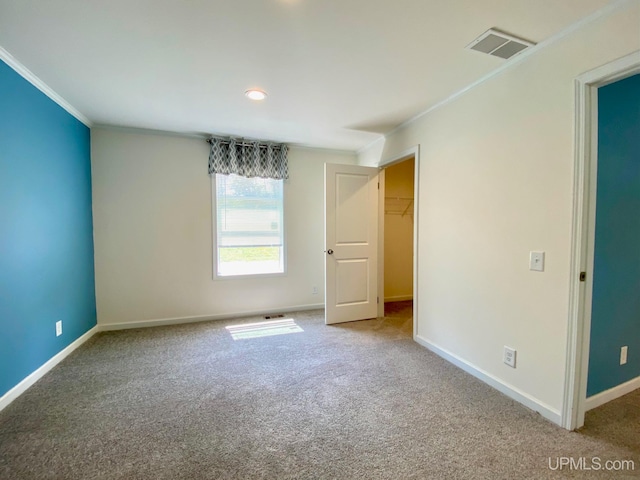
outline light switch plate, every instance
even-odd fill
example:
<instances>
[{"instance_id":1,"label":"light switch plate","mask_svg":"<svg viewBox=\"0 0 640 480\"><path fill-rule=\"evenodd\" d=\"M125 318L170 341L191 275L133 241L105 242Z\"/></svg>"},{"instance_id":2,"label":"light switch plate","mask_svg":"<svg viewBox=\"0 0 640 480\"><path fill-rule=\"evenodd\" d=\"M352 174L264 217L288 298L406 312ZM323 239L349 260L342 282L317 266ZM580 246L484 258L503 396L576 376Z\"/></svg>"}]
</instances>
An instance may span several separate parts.
<instances>
[{"instance_id":1,"label":"light switch plate","mask_svg":"<svg viewBox=\"0 0 640 480\"><path fill-rule=\"evenodd\" d=\"M532 271L540 271L540 272L544 271L545 252L537 251L530 251L530 264L529 269Z\"/></svg>"},{"instance_id":2,"label":"light switch plate","mask_svg":"<svg viewBox=\"0 0 640 480\"><path fill-rule=\"evenodd\" d=\"M627 363L628 350L628 346L625 346L621 347L620 361L620 365L623 365Z\"/></svg>"}]
</instances>

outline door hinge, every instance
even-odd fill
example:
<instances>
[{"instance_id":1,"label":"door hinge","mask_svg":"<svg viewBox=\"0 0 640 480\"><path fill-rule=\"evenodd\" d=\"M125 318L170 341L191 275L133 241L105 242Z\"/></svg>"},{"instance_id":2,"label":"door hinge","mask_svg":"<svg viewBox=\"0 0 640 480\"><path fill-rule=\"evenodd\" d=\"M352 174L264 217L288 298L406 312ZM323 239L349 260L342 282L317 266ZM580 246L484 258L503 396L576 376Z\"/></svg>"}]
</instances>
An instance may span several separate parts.
<instances>
[{"instance_id":1,"label":"door hinge","mask_svg":"<svg viewBox=\"0 0 640 480\"><path fill-rule=\"evenodd\" d=\"M586 272L580 272L579 278L580 282L585 282L586 278Z\"/></svg>"},{"instance_id":2,"label":"door hinge","mask_svg":"<svg viewBox=\"0 0 640 480\"><path fill-rule=\"evenodd\" d=\"M377 304L379 304L379 297L377 297Z\"/></svg>"},{"instance_id":3,"label":"door hinge","mask_svg":"<svg viewBox=\"0 0 640 480\"><path fill-rule=\"evenodd\" d=\"M378 191L380 188L380 184L378 181L377 185Z\"/></svg>"}]
</instances>

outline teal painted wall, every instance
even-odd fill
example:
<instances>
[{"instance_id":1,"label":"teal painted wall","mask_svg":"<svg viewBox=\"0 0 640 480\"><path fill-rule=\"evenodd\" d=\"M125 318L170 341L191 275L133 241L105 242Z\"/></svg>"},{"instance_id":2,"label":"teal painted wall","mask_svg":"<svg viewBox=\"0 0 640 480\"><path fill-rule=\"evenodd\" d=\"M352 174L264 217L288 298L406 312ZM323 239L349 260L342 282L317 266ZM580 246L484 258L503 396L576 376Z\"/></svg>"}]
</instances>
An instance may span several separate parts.
<instances>
[{"instance_id":1,"label":"teal painted wall","mask_svg":"<svg viewBox=\"0 0 640 480\"><path fill-rule=\"evenodd\" d=\"M79 337L96 325L91 190L90 130L0 60L0 397ZM58 319L63 321L63 335L55 337L55 323Z\"/></svg>"},{"instance_id":2,"label":"teal painted wall","mask_svg":"<svg viewBox=\"0 0 640 480\"><path fill-rule=\"evenodd\" d=\"M587 397L591 396L640 376L640 74L617 82L598 89L598 158L595 242L595 259L593 277L592 322L591 329ZM620 366L620 347L628 345L628 363Z\"/></svg>"}]
</instances>

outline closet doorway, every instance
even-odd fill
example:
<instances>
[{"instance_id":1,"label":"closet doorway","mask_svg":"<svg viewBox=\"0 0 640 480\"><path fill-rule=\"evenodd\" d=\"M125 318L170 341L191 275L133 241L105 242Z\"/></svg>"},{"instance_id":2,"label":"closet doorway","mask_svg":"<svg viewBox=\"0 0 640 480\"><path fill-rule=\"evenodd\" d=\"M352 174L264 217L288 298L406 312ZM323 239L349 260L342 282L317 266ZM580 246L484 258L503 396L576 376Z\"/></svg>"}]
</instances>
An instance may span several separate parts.
<instances>
[{"instance_id":1,"label":"closet doorway","mask_svg":"<svg viewBox=\"0 0 640 480\"><path fill-rule=\"evenodd\" d=\"M384 267L382 283L383 287L384 317L394 317L406 320L408 328L414 331L414 261L415 249L414 245L415 231L415 155L400 161L384 166L381 189L381 196L384 200L382 226Z\"/></svg>"}]
</instances>

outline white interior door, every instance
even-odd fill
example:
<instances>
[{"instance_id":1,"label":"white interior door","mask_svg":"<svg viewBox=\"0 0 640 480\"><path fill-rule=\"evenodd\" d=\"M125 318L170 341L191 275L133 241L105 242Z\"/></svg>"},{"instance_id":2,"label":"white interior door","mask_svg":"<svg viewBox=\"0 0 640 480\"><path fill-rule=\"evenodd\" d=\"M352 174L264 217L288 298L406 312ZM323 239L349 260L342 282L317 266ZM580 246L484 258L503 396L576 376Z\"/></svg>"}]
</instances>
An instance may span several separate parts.
<instances>
[{"instance_id":1,"label":"white interior door","mask_svg":"<svg viewBox=\"0 0 640 480\"><path fill-rule=\"evenodd\" d=\"M331 324L377 317L378 211L378 168L349 165L325 164L325 324Z\"/></svg>"}]
</instances>

